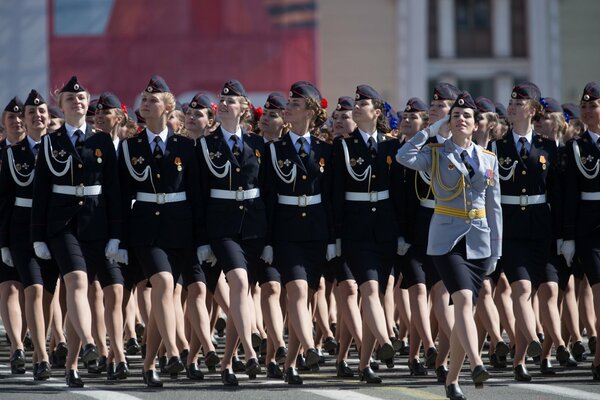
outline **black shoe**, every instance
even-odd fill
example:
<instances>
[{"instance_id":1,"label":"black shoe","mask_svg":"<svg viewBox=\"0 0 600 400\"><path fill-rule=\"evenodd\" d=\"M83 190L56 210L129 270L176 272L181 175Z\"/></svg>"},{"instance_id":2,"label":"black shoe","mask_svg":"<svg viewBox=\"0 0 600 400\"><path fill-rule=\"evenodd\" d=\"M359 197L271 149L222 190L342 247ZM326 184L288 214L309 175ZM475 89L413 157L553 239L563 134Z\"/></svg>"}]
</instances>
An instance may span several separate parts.
<instances>
[{"instance_id":1,"label":"black shoe","mask_svg":"<svg viewBox=\"0 0 600 400\"><path fill-rule=\"evenodd\" d=\"M585 351L585 347L583 345L581 341L577 341L572 345L571 350L571 352L574 358L579 362L578 358L584 355Z\"/></svg>"},{"instance_id":2,"label":"black shoe","mask_svg":"<svg viewBox=\"0 0 600 400\"><path fill-rule=\"evenodd\" d=\"M159 387L163 387L163 384L156 370L151 370L147 371L143 371L143 380L147 387L153 387L157 388Z\"/></svg>"},{"instance_id":3,"label":"black shoe","mask_svg":"<svg viewBox=\"0 0 600 400\"><path fill-rule=\"evenodd\" d=\"M167 373L166 367L167 361L168 361L166 356L162 356L158 358L158 367L160 371L160 373Z\"/></svg>"},{"instance_id":4,"label":"black shoe","mask_svg":"<svg viewBox=\"0 0 600 400\"><path fill-rule=\"evenodd\" d=\"M545 339L545 337L543 333L537 333L537 336L540 343L543 343Z\"/></svg>"},{"instance_id":5,"label":"black shoe","mask_svg":"<svg viewBox=\"0 0 600 400\"><path fill-rule=\"evenodd\" d=\"M127 355L137 355L141 350L141 348L137 339L132 337L126 342L125 349Z\"/></svg>"},{"instance_id":6,"label":"black shoe","mask_svg":"<svg viewBox=\"0 0 600 400\"><path fill-rule=\"evenodd\" d=\"M251 340L253 349L258 350L260 347L262 340L262 338L260 334L258 333L252 333L251 336Z\"/></svg>"},{"instance_id":7,"label":"black shoe","mask_svg":"<svg viewBox=\"0 0 600 400\"><path fill-rule=\"evenodd\" d=\"M477 365L479 366L475 366L471 374L472 378L473 381L476 385L481 384L486 381L490 378L490 375L486 368L482 365Z\"/></svg>"},{"instance_id":8,"label":"black shoe","mask_svg":"<svg viewBox=\"0 0 600 400\"><path fill-rule=\"evenodd\" d=\"M185 349L180 352L180 358L183 363L187 362L187 359L190 352L189 349Z\"/></svg>"},{"instance_id":9,"label":"black shoe","mask_svg":"<svg viewBox=\"0 0 600 400\"><path fill-rule=\"evenodd\" d=\"M597 337L595 336L591 336L593 337L589 337L588 341L588 345L590 352L590 354L595 355L596 351Z\"/></svg>"},{"instance_id":10,"label":"black shoe","mask_svg":"<svg viewBox=\"0 0 600 400\"><path fill-rule=\"evenodd\" d=\"M513 358L514 360L516 350L516 346L513 344L510 348L509 354L512 360Z\"/></svg>"},{"instance_id":11,"label":"black shoe","mask_svg":"<svg viewBox=\"0 0 600 400\"><path fill-rule=\"evenodd\" d=\"M192 363L187 366L186 371L186 375L188 379L193 380L199 381L204 379L204 375L197 365L197 363Z\"/></svg>"},{"instance_id":12,"label":"black shoe","mask_svg":"<svg viewBox=\"0 0 600 400\"><path fill-rule=\"evenodd\" d=\"M275 357L277 363L280 364L284 363L288 353L288 349L284 346L281 346L276 350Z\"/></svg>"},{"instance_id":13,"label":"black shoe","mask_svg":"<svg viewBox=\"0 0 600 400\"><path fill-rule=\"evenodd\" d=\"M394 366L394 358L395 352L392 345L388 343L384 343L380 348L378 352L379 357L380 361L384 362L388 368L393 368Z\"/></svg>"},{"instance_id":14,"label":"black shoe","mask_svg":"<svg viewBox=\"0 0 600 400\"><path fill-rule=\"evenodd\" d=\"M259 354L263 356L265 356L267 352L267 346L268 340L265 338L263 338L259 347Z\"/></svg>"},{"instance_id":15,"label":"black shoe","mask_svg":"<svg viewBox=\"0 0 600 400\"><path fill-rule=\"evenodd\" d=\"M303 384L303 381L299 374L297 369L292 367L288 367L285 372L284 381L291 385L299 385Z\"/></svg>"},{"instance_id":16,"label":"black shoe","mask_svg":"<svg viewBox=\"0 0 600 400\"><path fill-rule=\"evenodd\" d=\"M423 364L419 359L413 359L408 361L408 365L411 377L412 376L424 376L428 375L428 371L427 370Z\"/></svg>"},{"instance_id":17,"label":"black shoe","mask_svg":"<svg viewBox=\"0 0 600 400\"><path fill-rule=\"evenodd\" d=\"M87 343L83 348L83 350L81 356L81 360L84 364L89 364L90 362L98 360L100 356L97 349L96 345L92 343Z\"/></svg>"},{"instance_id":18,"label":"black shoe","mask_svg":"<svg viewBox=\"0 0 600 400\"><path fill-rule=\"evenodd\" d=\"M437 381L439 383L445 384L448 373L448 369L443 365L438 366L435 371L436 375Z\"/></svg>"},{"instance_id":19,"label":"black shoe","mask_svg":"<svg viewBox=\"0 0 600 400\"><path fill-rule=\"evenodd\" d=\"M354 372L349 366L345 360L342 360L342 361L336 364L336 371L337 377L344 378L350 378L354 377Z\"/></svg>"},{"instance_id":20,"label":"black shoe","mask_svg":"<svg viewBox=\"0 0 600 400\"><path fill-rule=\"evenodd\" d=\"M337 327L337 322L336 324L335 322L330 324L330 329L334 336L335 336Z\"/></svg>"},{"instance_id":21,"label":"black shoe","mask_svg":"<svg viewBox=\"0 0 600 400\"><path fill-rule=\"evenodd\" d=\"M106 371L107 369L107 357L105 356L101 356L98 360L92 361L87 364L88 373L93 374L101 374L101 373Z\"/></svg>"},{"instance_id":22,"label":"black shoe","mask_svg":"<svg viewBox=\"0 0 600 400\"><path fill-rule=\"evenodd\" d=\"M217 355L215 351L210 351L205 355L205 359L204 361L205 365L209 368L214 367L218 364L220 363L220 359L218 355Z\"/></svg>"},{"instance_id":23,"label":"black shoe","mask_svg":"<svg viewBox=\"0 0 600 400\"><path fill-rule=\"evenodd\" d=\"M255 379L257 374L261 373L261 368L259 363L257 359L256 358L253 358L249 359L245 366L245 371L247 375L248 375L250 379Z\"/></svg>"},{"instance_id":24,"label":"black shoe","mask_svg":"<svg viewBox=\"0 0 600 400\"><path fill-rule=\"evenodd\" d=\"M34 365L34 369L33 373L35 381L45 380L49 379L51 376L51 369L49 363L45 361L40 362L42 363L36 364Z\"/></svg>"},{"instance_id":25,"label":"black shoe","mask_svg":"<svg viewBox=\"0 0 600 400\"><path fill-rule=\"evenodd\" d=\"M531 381L532 378L530 374L529 374L525 365L520 364L515 367L513 371L514 375L514 378L516 381L527 382Z\"/></svg>"},{"instance_id":26,"label":"black shoe","mask_svg":"<svg viewBox=\"0 0 600 400\"><path fill-rule=\"evenodd\" d=\"M593 362L591 367L592 371L592 376L594 381L600 381L600 365L596 366L593 365Z\"/></svg>"},{"instance_id":27,"label":"black shoe","mask_svg":"<svg viewBox=\"0 0 600 400\"><path fill-rule=\"evenodd\" d=\"M299 371L309 371L312 369L311 368L307 366L305 357L301 354L299 354L296 359L296 369Z\"/></svg>"},{"instance_id":28,"label":"black shoe","mask_svg":"<svg viewBox=\"0 0 600 400\"><path fill-rule=\"evenodd\" d=\"M283 372L280 368L278 364L275 362L270 362L267 366L267 376L268 378L279 379L283 379L284 377Z\"/></svg>"},{"instance_id":29,"label":"black shoe","mask_svg":"<svg viewBox=\"0 0 600 400\"><path fill-rule=\"evenodd\" d=\"M315 348L311 348L305 351L305 357L306 367L311 368L318 365L320 356L318 352Z\"/></svg>"},{"instance_id":30,"label":"black shoe","mask_svg":"<svg viewBox=\"0 0 600 400\"><path fill-rule=\"evenodd\" d=\"M334 337L328 337L324 340L323 345L323 349L329 353L329 355L334 355L338 344Z\"/></svg>"},{"instance_id":31,"label":"black shoe","mask_svg":"<svg viewBox=\"0 0 600 400\"><path fill-rule=\"evenodd\" d=\"M561 366L572 367L576 367L577 363L575 359L574 360L572 356L568 349L567 350L565 346L559 346L557 349L556 354L556 358L559 362Z\"/></svg>"},{"instance_id":32,"label":"black shoe","mask_svg":"<svg viewBox=\"0 0 600 400\"><path fill-rule=\"evenodd\" d=\"M10 359L11 373L14 374L24 374L25 372L25 354L23 350L21 349L17 349L13 354Z\"/></svg>"},{"instance_id":33,"label":"black shoe","mask_svg":"<svg viewBox=\"0 0 600 400\"><path fill-rule=\"evenodd\" d=\"M379 363L375 360L371 359L369 364L370 368L374 371L378 371L379 369Z\"/></svg>"},{"instance_id":34,"label":"black shoe","mask_svg":"<svg viewBox=\"0 0 600 400\"><path fill-rule=\"evenodd\" d=\"M390 341L395 352L398 352L400 349L402 345L402 341L396 337L394 336L395 337L390 337Z\"/></svg>"},{"instance_id":35,"label":"black shoe","mask_svg":"<svg viewBox=\"0 0 600 400\"><path fill-rule=\"evenodd\" d=\"M27 332L25 337L23 341L24 346L25 350L29 351L33 351L34 350L34 346L29 332Z\"/></svg>"},{"instance_id":36,"label":"black shoe","mask_svg":"<svg viewBox=\"0 0 600 400\"><path fill-rule=\"evenodd\" d=\"M377 375L375 373L370 367L365 368L367 369L362 370L358 369L358 373L360 380L360 381L364 381L369 384L380 384L383 380Z\"/></svg>"},{"instance_id":37,"label":"black shoe","mask_svg":"<svg viewBox=\"0 0 600 400\"><path fill-rule=\"evenodd\" d=\"M221 377L222 383L226 386L238 386L239 384L238 380L235 374L228 368L222 371L221 372Z\"/></svg>"},{"instance_id":38,"label":"black shoe","mask_svg":"<svg viewBox=\"0 0 600 400\"><path fill-rule=\"evenodd\" d=\"M184 370L186 368L185 367L178 355L169 358L168 362L165 367L166 372L170 374L176 374Z\"/></svg>"},{"instance_id":39,"label":"black shoe","mask_svg":"<svg viewBox=\"0 0 600 400\"><path fill-rule=\"evenodd\" d=\"M399 350L399 354L402 356L409 355L409 345L408 341L404 340L401 340L401 344Z\"/></svg>"},{"instance_id":40,"label":"black shoe","mask_svg":"<svg viewBox=\"0 0 600 400\"><path fill-rule=\"evenodd\" d=\"M438 353L437 349L434 347L430 347L427 351L425 355L425 364L427 368L431 368L431 369L435 367L435 364Z\"/></svg>"},{"instance_id":41,"label":"black shoe","mask_svg":"<svg viewBox=\"0 0 600 400\"><path fill-rule=\"evenodd\" d=\"M243 372L245 372L245 366L243 362L236 356L235 355L232 359L232 368L234 373Z\"/></svg>"},{"instance_id":42,"label":"black shoe","mask_svg":"<svg viewBox=\"0 0 600 400\"><path fill-rule=\"evenodd\" d=\"M318 365L324 365L325 363L325 357L323 352L321 349L317 349L317 351L319 355L319 360ZM318 370L318 367L316 368L313 367L312 370Z\"/></svg>"},{"instance_id":43,"label":"black shoe","mask_svg":"<svg viewBox=\"0 0 600 400\"><path fill-rule=\"evenodd\" d=\"M447 398L451 400L466 400L466 397L458 384L450 384L445 387L446 395Z\"/></svg>"},{"instance_id":44,"label":"black shoe","mask_svg":"<svg viewBox=\"0 0 600 400\"><path fill-rule=\"evenodd\" d=\"M534 341L529 344L529 345L527 349L527 356L532 358L541 356L542 351L542 347L540 342L538 341Z\"/></svg>"},{"instance_id":45,"label":"black shoe","mask_svg":"<svg viewBox=\"0 0 600 400\"><path fill-rule=\"evenodd\" d=\"M75 388L80 388L84 387L84 384L77 370L70 370L65 372L67 373L65 375L66 379L66 383L68 387Z\"/></svg>"},{"instance_id":46,"label":"black shoe","mask_svg":"<svg viewBox=\"0 0 600 400\"><path fill-rule=\"evenodd\" d=\"M497 355L497 353L494 353L489 356L490 364L493 368L502 369L506 368L507 367L506 356L502 357Z\"/></svg>"},{"instance_id":47,"label":"black shoe","mask_svg":"<svg viewBox=\"0 0 600 400\"><path fill-rule=\"evenodd\" d=\"M137 323L135 326L135 331L137 338L138 341L141 341L144 335L145 331L145 325L141 323Z\"/></svg>"},{"instance_id":48,"label":"black shoe","mask_svg":"<svg viewBox=\"0 0 600 400\"><path fill-rule=\"evenodd\" d=\"M219 317L216 322L215 325L215 329L217 330L217 334L219 337L223 337L224 335L225 330L226 326L226 319L222 317Z\"/></svg>"},{"instance_id":49,"label":"black shoe","mask_svg":"<svg viewBox=\"0 0 600 400\"><path fill-rule=\"evenodd\" d=\"M496 345L495 350L495 354L496 354L500 357L505 357L509 354L510 350L509 346L503 341L499 341Z\"/></svg>"},{"instance_id":50,"label":"black shoe","mask_svg":"<svg viewBox=\"0 0 600 400\"><path fill-rule=\"evenodd\" d=\"M542 359L540 365L540 373L543 375L555 375L556 373L549 359Z\"/></svg>"}]
</instances>

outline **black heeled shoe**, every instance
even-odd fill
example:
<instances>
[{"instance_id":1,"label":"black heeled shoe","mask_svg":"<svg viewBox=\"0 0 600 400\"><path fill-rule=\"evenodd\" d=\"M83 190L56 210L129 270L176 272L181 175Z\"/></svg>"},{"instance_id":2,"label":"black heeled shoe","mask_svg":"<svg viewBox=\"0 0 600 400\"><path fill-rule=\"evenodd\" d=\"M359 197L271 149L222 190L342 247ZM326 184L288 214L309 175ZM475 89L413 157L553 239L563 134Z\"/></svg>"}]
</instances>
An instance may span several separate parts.
<instances>
[{"instance_id":1,"label":"black heeled shoe","mask_svg":"<svg viewBox=\"0 0 600 400\"><path fill-rule=\"evenodd\" d=\"M323 345L323 349L329 353L329 355L334 355L338 345L337 341L332 337L328 337L324 340Z\"/></svg>"},{"instance_id":2,"label":"black heeled shoe","mask_svg":"<svg viewBox=\"0 0 600 400\"><path fill-rule=\"evenodd\" d=\"M345 360L342 360L342 361L336 364L336 373L337 377L344 378L350 378L354 377L354 372L349 366Z\"/></svg>"},{"instance_id":3,"label":"black heeled shoe","mask_svg":"<svg viewBox=\"0 0 600 400\"><path fill-rule=\"evenodd\" d=\"M234 373L243 372L245 372L245 366L243 362L236 356L235 355L232 359L232 368Z\"/></svg>"},{"instance_id":4,"label":"black heeled shoe","mask_svg":"<svg viewBox=\"0 0 600 400\"><path fill-rule=\"evenodd\" d=\"M23 350L21 349L17 349L10 358L11 374L24 374L26 369L25 368L25 354Z\"/></svg>"},{"instance_id":5,"label":"black heeled shoe","mask_svg":"<svg viewBox=\"0 0 600 400\"><path fill-rule=\"evenodd\" d=\"M291 385L299 385L303 384L303 379L299 376L297 368L289 367L286 369L285 376L285 382L286 382Z\"/></svg>"},{"instance_id":6,"label":"black heeled shoe","mask_svg":"<svg viewBox=\"0 0 600 400\"><path fill-rule=\"evenodd\" d=\"M431 369L435 368L435 364L438 353L437 349L434 347L430 347L427 351L425 355L425 363L426 367Z\"/></svg>"},{"instance_id":7,"label":"black heeled shoe","mask_svg":"<svg viewBox=\"0 0 600 400\"><path fill-rule=\"evenodd\" d=\"M215 351L209 351L205 356L204 364L205 362L205 364L209 369L216 366L216 365L220 363L220 359L218 355L217 355Z\"/></svg>"},{"instance_id":8,"label":"black heeled shoe","mask_svg":"<svg viewBox=\"0 0 600 400\"><path fill-rule=\"evenodd\" d=\"M542 351L542 347L539 341L534 341L529 344L529 345L527 349L527 356L532 358L541 356Z\"/></svg>"},{"instance_id":9,"label":"black heeled shoe","mask_svg":"<svg viewBox=\"0 0 600 400\"><path fill-rule=\"evenodd\" d=\"M524 382L530 382L532 378L527 369L524 365L520 364L515 367L513 371L514 375L514 379L517 381Z\"/></svg>"},{"instance_id":10,"label":"black heeled shoe","mask_svg":"<svg viewBox=\"0 0 600 400\"><path fill-rule=\"evenodd\" d=\"M130 374L129 368L127 362L119 362L116 366L114 362L110 363L107 369L107 380L122 380L127 378Z\"/></svg>"},{"instance_id":11,"label":"black heeled shoe","mask_svg":"<svg viewBox=\"0 0 600 400\"><path fill-rule=\"evenodd\" d=\"M188 379L192 380L199 381L204 379L204 375L197 365L197 363L192 363L187 366L186 371L186 375Z\"/></svg>"},{"instance_id":12,"label":"black heeled shoe","mask_svg":"<svg viewBox=\"0 0 600 400\"><path fill-rule=\"evenodd\" d=\"M409 360L408 365L411 377L412 376L424 376L428 375L428 371L427 370L423 364L419 359L411 359L413 360Z\"/></svg>"},{"instance_id":13,"label":"black heeled shoe","mask_svg":"<svg viewBox=\"0 0 600 400\"><path fill-rule=\"evenodd\" d=\"M395 352L392 345L388 343L384 343L380 348L378 352L379 359L386 364L387 368L393 368L394 366L394 358Z\"/></svg>"},{"instance_id":14,"label":"black heeled shoe","mask_svg":"<svg viewBox=\"0 0 600 400\"><path fill-rule=\"evenodd\" d=\"M49 379L51 376L51 369L49 364L47 361L43 361L38 364L34 365L34 370L33 372L34 380L38 381L45 380Z\"/></svg>"},{"instance_id":15,"label":"black heeled shoe","mask_svg":"<svg viewBox=\"0 0 600 400\"><path fill-rule=\"evenodd\" d=\"M577 366L577 362L572 356L569 350L564 346L559 346L557 349L556 354L556 358L559 362L561 366L571 367L575 367Z\"/></svg>"},{"instance_id":16,"label":"black heeled shoe","mask_svg":"<svg viewBox=\"0 0 600 400\"><path fill-rule=\"evenodd\" d=\"M305 353L305 359L306 367L310 368L311 369L316 366L318 366L320 358L319 353L316 348L309 348Z\"/></svg>"},{"instance_id":17,"label":"black heeled shoe","mask_svg":"<svg viewBox=\"0 0 600 400\"><path fill-rule=\"evenodd\" d=\"M179 356L172 356L174 357L170 357L165 367L166 372L172 375L175 375L185 369L184 365L181 360Z\"/></svg>"},{"instance_id":18,"label":"black heeled shoe","mask_svg":"<svg viewBox=\"0 0 600 400\"><path fill-rule=\"evenodd\" d=\"M382 379L369 367L362 370L358 370L360 381L364 381L369 384L378 384L382 383Z\"/></svg>"},{"instance_id":19,"label":"black heeled shoe","mask_svg":"<svg viewBox=\"0 0 600 400\"><path fill-rule=\"evenodd\" d=\"M245 371L247 375L248 375L250 379L255 379L257 375L257 374L261 373L261 368L259 363L257 359L256 358L252 358L250 359L249 359L245 366Z\"/></svg>"},{"instance_id":20,"label":"black heeled shoe","mask_svg":"<svg viewBox=\"0 0 600 400\"><path fill-rule=\"evenodd\" d=\"M502 357L497 354L498 353L494 353L490 355L489 356L490 365L494 368L501 369L503 369L507 367L506 357Z\"/></svg>"},{"instance_id":21,"label":"black heeled shoe","mask_svg":"<svg viewBox=\"0 0 600 400\"><path fill-rule=\"evenodd\" d=\"M127 355L137 355L141 350L141 348L137 339L133 337L126 342L125 349L125 351Z\"/></svg>"},{"instance_id":22,"label":"black heeled shoe","mask_svg":"<svg viewBox=\"0 0 600 400\"><path fill-rule=\"evenodd\" d=\"M280 364L284 363L288 353L288 349L284 346L282 346L278 348L275 354L275 358L277 363Z\"/></svg>"},{"instance_id":23,"label":"black heeled shoe","mask_svg":"<svg viewBox=\"0 0 600 400\"><path fill-rule=\"evenodd\" d=\"M446 397L451 400L466 400L466 397L462 391L459 385L460 384L451 384L446 386L445 391L446 389Z\"/></svg>"},{"instance_id":24,"label":"black heeled shoe","mask_svg":"<svg viewBox=\"0 0 600 400\"><path fill-rule=\"evenodd\" d=\"M152 388L156 388L163 387L163 384L156 370L149 370L147 371L143 371L143 380L147 387Z\"/></svg>"},{"instance_id":25,"label":"black heeled shoe","mask_svg":"<svg viewBox=\"0 0 600 400\"><path fill-rule=\"evenodd\" d=\"M555 375L556 373L549 359L542 359L540 365L540 372L541 374L546 376L551 375Z\"/></svg>"},{"instance_id":26,"label":"black heeled shoe","mask_svg":"<svg viewBox=\"0 0 600 400\"><path fill-rule=\"evenodd\" d=\"M486 368L482 365L477 365L473 370L471 374L472 379L475 384L476 385L480 385L482 384L490 378L490 375Z\"/></svg>"},{"instance_id":27,"label":"black heeled shoe","mask_svg":"<svg viewBox=\"0 0 600 400\"><path fill-rule=\"evenodd\" d=\"M285 377L284 376L283 372L279 366L276 362L270 362L267 366L267 376L268 378L277 379L282 379Z\"/></svg>"},{"instance_id":28,"label":"black heeled shoe","mask_svg":"<svg viewBox=\"0 0 600 400\"><path fill-rule=\"evenodd\" d=\"M92 361L88 363L87 370L88 368L88 373L93 374L100 374L103 372L107 371L107 357L105 356L100 356L96 361Z\"/></svg>"},{"instance_id":29,"label":"black heeled shoe","mask_svg":"<svg viewBox=\"0 0 600 400\"><path fill-rule=\"evenodd\" d=\"M447 377L448 373L448 369L443 365L438 366L435 371L436 375L437 382L440 383L445 384Z\"/></svg>"},{"instance_id":30,"label":"black heeled shoe","mask_svg":"<svg viewBox=\"0 0 600 400\"><path fill-rule=\"evenodd\" d=\"M100 356L97 349L96 345L92 343L89 343L84 346L83 351L81 355L81 360L84 364L85 365L97 360Z\"/></svg>"},{"instance_id":31,"label":"black heeled shoe","mask_svg":"<svg viewBox=\"0 0 600 400\"><path fill-rule=\"evenodd\" d=\"M84 383L81 378L77 370L68 370L65 375L66 379L66 383L68 387L73 388L80 388L84 387Z\"/></svg>"},{"instance_id":32,"label":"black heeled shoe","mask_svg":"<svg viewBox=\"0 0 600 400\"><path fill-rule=\"evenodd\" d=\"M222 371L221 372L221 377L222 383L226 386L238 386L239 384L238 380L235 374L228 368Z\"/></svg>"}]
</instances>

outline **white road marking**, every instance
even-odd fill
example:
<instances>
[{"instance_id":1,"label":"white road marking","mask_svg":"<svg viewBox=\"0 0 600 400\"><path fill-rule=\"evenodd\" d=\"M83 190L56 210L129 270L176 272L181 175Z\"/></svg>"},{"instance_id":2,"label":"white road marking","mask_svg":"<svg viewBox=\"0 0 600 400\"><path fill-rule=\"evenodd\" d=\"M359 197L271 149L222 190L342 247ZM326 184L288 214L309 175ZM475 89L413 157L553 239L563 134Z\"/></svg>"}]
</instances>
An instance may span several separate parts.
<instances>
[{"instance_id":1,"label":"white road marking","mask_svg":"<svg viewBox=\"0 0 600 400\"><path fill-rule=\"evenodd\" d=\"M348 390L343 390L337 389L333 390L319 389L302 389L303 392L311 393L316 395L334 400L381 400L381 398L375 397Z\"/></svg>"},{"instance_id":2,"label":"white road marking","mask_svg":"<svg viewBox=\"0 0 600 400\"><path fill-rule=\"evenodd\" d=\"M541 393L549 394L564 398L582 399L591 400L600 400L600 394L574 389L570 387L562 387L553 385L543 384L510 384L509 386L516 388L529 390Z\"/></svg>"}]
</instances>

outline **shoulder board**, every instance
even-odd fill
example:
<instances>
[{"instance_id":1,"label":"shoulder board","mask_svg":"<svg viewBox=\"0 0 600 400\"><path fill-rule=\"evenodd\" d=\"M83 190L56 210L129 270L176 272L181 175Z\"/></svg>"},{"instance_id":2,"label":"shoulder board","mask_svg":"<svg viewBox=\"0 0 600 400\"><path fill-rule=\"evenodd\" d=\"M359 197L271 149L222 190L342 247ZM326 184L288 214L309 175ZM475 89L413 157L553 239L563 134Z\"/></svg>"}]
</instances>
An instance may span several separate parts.
<instances>
[{"instance_id":1,"label":"shoulder board","mask_svg":"<svg viewBox=\"0 0 600 400\"><path fill-rule=\"evenodd\" d=\"M427 146L432 147L441 148L439 147L444 147L444 144L442 143L428 143Z\"/></svg>"},{"instance_id":2,"label":"shoulder board","mask_svg":"<svg viewBox=\"0 0 600 400\"><path fill-rule=\"evenodd\" d=\"M482 149L483 152L491 155L495 157L496 157L496 154L493 152L483 148Z\"/></svg>"}]
</instances>

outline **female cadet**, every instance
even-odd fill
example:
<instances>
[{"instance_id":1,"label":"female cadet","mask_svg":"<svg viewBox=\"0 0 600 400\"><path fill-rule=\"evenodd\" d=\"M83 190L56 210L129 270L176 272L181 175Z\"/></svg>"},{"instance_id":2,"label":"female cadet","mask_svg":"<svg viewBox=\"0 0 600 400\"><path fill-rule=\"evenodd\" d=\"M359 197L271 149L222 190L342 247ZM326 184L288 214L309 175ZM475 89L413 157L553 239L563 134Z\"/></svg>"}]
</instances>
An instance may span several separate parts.
<instances>
[{"instance_id":1,"label":"female cadet","mask_svg":"<svg viewBox=\"0 0 600 400\"><path fill-rule=\"evenodd\" d=\"M31 220L32 237L35 254L42 259L55 258L65 285L68 314L67 318L68 354L66 366L66 384L71 387L82 387L83 383L77 370L77 360L81 343L84 343L82 361L88 363L95 361L99 355L91 333L91 314L87 296L88 286L97 276L102 286L122 285L123 280L119 267L113 262L118 252L121 225L120 196L116 165L116 153L110 136L102 132L96 133L85 121L89 95L74 75L58 94L58 104L65 116L65 124L56 131L44 136L36 163ZM122 362L119 369L121 374L126 375L128 371L126 363Z\"/></svg>"},{"instance_id":2,"label":"female cadet","mask_svg":"<svg viewBox=\"0 0 600 400\"><path fill-rule=\"evenodd\" d=\"M541 110L539 87L529 82L514 86L507 112L513 130L490 146L499 159L500 176L504 222L502 268L511 286L514 314L519 323L515 325L516 348L513 360L514 376L519 382L532 380L525 366L525 354L533 357L541 355L542 348L536 333L536 319L531 303L532 290L536 288L540 301L540 319L557 347L557 359L564 363L571 357L560 334L560 320L557 306L558 278L556 268L548 263L552 239L560 239L561 207L557 147L554 141L543 138L534 132L532 120Z\"/></svg>"},{"instance_id":3,"label":"female cadet","mask_svg":"<svg viewBox=\"0 0 600 400\"><path fill-rule=\"evenodd\" d=\"M199 262L209 261L214 265L217 259L226 276L230 289L230 304L227 327L226 346L221 365L222 382L229 386L238 386L238 380L231 368L233 352L239 335L247 361L245 370L250 377L255 377L260 368L251 340L251 313L253 309L249 289L249 281L253 280L263 247L266 233L266 216L265 207L261 194L263 178L261 163L264 152L264 142L262 138L248 134L241 129L240 122L249 111L249 102L244 88L238 80L230 80L225 83L221 91L218 108L218 116L221 124L211 135L198 139L197 148L201 167L200 182L203 199L206 203L205 235L201 238L203 245L198 249Z\"/></svg>"},{"instance_id":4,"label":"female cadet","mask_svg":"<svg viewBox=\"0 0 600 400\"><path fill-rule=\"evenodd\" d=\"M400 188L395 184L400 183L400 178L393 179L393 158L398 146L398 141L386 141L385 133L390 131L384 113L384 101L377 91L367 85L359 85L356 90L355 103L352 114L357 127L352 134L335 142L334 146L333 209L337 250L338 255L342 254L359 287L363 309L362 338L359 371L360 379L370 383L381 383L381 379L368 364L376 341L380 344L379 359L392 367L395 352L389 338L382 305L382 297L390 275L396 253L399 234L397 212Z\"/></svg>"},{"instance_id":5,"label":"female cadet","mask_svg":"<svg viewBox=\"0 0 600 400\"><path fill-rule=\"evenodd\" d=\"M0 224L3 254L8 250L12 263L20 275L25 294L25 314L29 331L34 345L33 362L33 380L45 380L52 376L46 346L46 334L50 316L50 306L58 276L58 268L55 263L35 257L30 238L31 201L32 197L35 161L42 136L46 134L50 118L45 100L37 91L32 89L24 105L24 123L27 133L26 138L5 151L2 162L4 166L0 171ZM10 250L5 248L10 244Z\"/></svg>"},{"instance_id":6,"label":"female cadet","mask_svg":"<svg viewBox=\"0 0 600 400\"><path fill-rule=\"evenodd\" d=\"M325 261L335 257L335 245L331 220L330 186L331 182L331 146L311 135L326 119L326 113L322 106L322 98L318 89L309 82L299 81L291 86L288 100L283 119L290 125L290 131L277 142L272 142L269 146L265 184L269 226L266 246L263 252L263 259L269 264L275 260L287 292L287 308L290 325L288 342L289 350L285 363L285 380L290 384L302 384L302 380L298 374L295 364L301 345L305 351L307 368L318 365L319 357L313 340L311 318L308 309L308 298L318 289L321 276L321 268Z\"/></svg>"},{"instance_id":7,"label":"female cadet","mask_svg":"<svg viewBox=\"0 0 600 400\"><path fill-rule=\"evenodd\" d=\"M287 355L287 350L283 335L283 315L280 301L281 297L281 277L279 269L271 263L265 263L258 273L258 281L260 285L261 303L267 335L267 348L265 360L268 378L282 379L284 375L278 364L284 362ZM273 92L268 97L263 107L264 111L258 122L261 134L266 143L278 141L280 137L288 132L288 127L284 121L283 114L288 100L281 93Z\"/></svg>"},{"instance_id":8,"label":"female cadet","mask_svg":"<svg viewBox=\"0 0 600 400\"><path fill-rule=\"evenodd\" d=\"M22 331L24 322L21 310L22 306L20 299L24 293L18 271L13 264L9 248L9 231L5 230L0 244L2 248L2 261L0 265L0 315L5 324L6 332L10 341L11 351L10 363L12 374L25 374L25 356L22 338ZM6 130L6 138L0 142L0 150L3 155L9 147L25 139L25 127L23 121L23 102L16 96L7 105L2 114L2 124ZM4 215L8 217L9 213Z\"/></svg>"},{"instance_id":9,"label":"female cadet","mask_svg":"<svg viewBox=\"0 0 600 400\"><path fill-rule=\"evenodd\" d=\"M576 249L593 292L596 315L600 315L600 188L600 84L591 81L584 88L580 104L581 108L581 119L588 127L586 132L579 138L567 143L566 193L563 232L565 241L562 245L562 253L565 257L567 264L571 264ZM600 351L596 351L592 365L592 375L594 380L600 380ZM599 326L598 320L596 326L597 330Z\"/></svg>"},{"instance_id":10,"label":"female cadet","mask_svg":"<svg viewBox=\"0 0 600 400\"><path fill-rule=\"evenodd\" d=\"M483 365L477 346L477 334L473 314L473 310L484 276L492 272L501 253L502 211L500 205L500 190L498 182L498 164L495 156L472 143L472 136L477 127L477 106L468 92L461 92L450 111L450 117L438 121L425 131L419 132L399 150L397 160L407 167L430 172L432 189L436 203L430 226L427 253L432 256L435 266L450 294L454 307L455 321L450 340L451 361L446 382L446 396L451 399L465 399L457 380L466 354L468 355L472 371L471 375L474 382L479 385L489 378L489 374ZM448 120L453 137L442 144L425 145L429 136L434 136L441 125Z\"/></svg>"},{"instance_id":11,"label":"female cadet","mask_svg":"<svg viewBox=\"0 0 600 400\"><path fill-rule=\"evenodd\" d=\"M190 139L177 135L167 127L167 115L175 106L175 99L164 80L158 76L153 76L142 94L140 112L146 123L146 128L134 137L123 141L119 157L119 172L123 196L124 236L125 244L140 265L152 285L150 318L146 327L147 337L146 341L147 349L142 378L148 387L159 387L163 385L155 369L155 360L161 338L168 358L164 369L173 376L184 369L176 343L176 331L173 300L174 286L181 274L193 274L193 246L198 243L202 226L200 222L200 199L197 186L198 168L194 152L194 145ZM136 200L132 208L130 202Z\"/></svg>"}]
</instances>

